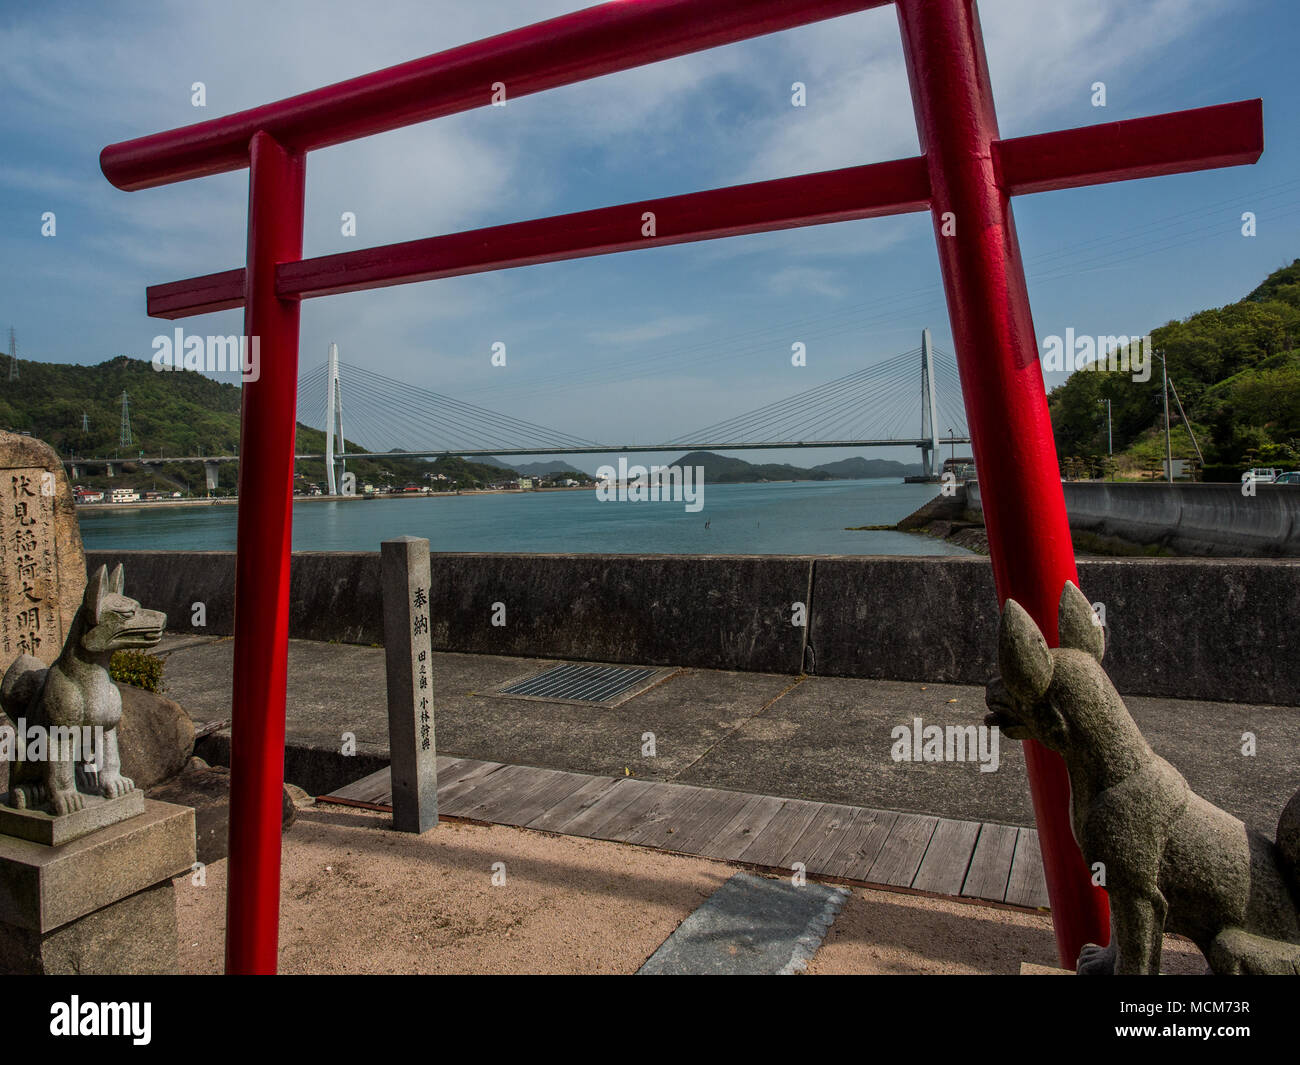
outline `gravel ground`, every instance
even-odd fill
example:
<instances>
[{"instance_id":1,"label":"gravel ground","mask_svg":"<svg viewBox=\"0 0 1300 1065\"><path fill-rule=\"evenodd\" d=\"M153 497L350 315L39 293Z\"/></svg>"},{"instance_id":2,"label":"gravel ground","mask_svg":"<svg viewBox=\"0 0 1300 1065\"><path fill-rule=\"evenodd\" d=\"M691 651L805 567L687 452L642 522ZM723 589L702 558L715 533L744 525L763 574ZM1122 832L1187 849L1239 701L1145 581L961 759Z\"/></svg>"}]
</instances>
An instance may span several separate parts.
<instances>
[{"instance_id":1,"label":"gravel ground","mask_svg":"<svg viewBox=\"0 0 1300 1065\"><path fill-rule=\"evenodd\" d=\"M634 973L681 921L737 870L732 865L607 842L559 836L506 827L444 822L423 837L392 832L387 813L318 805L302 811L283 841L280 971L290 973ZM876 890L855 889L810 965L809 973L1017 973L1022 963L1056 964L1049 918L1038 914ZM208 865L204 887L187 876L177 878L182 973L218 973L222 967L227 862ZM1165 967L1199 967L1199 955L1189 964L1189 945L1170 943ZM494 863L504 863L504 884L493 885Z\"/></svg>"}]
</instances>

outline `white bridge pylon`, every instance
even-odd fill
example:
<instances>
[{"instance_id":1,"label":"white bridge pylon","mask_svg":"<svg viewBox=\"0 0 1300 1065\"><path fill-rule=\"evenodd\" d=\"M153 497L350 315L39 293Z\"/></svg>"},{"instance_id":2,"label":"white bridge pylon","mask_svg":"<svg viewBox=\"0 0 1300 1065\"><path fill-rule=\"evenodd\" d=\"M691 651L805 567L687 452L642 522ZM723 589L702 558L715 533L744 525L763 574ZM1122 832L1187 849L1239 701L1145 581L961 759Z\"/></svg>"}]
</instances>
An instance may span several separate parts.
<instances>
[{"instance_id":1,"label":"white bridge pylon","mask_svg":"<svg viewBox=\"0 0 1300 1065\"><path fill-rule=\"evenodd\" d=\"M942 462L938 440L936 391L934 377L934 364L930 330L926 327L922 332L922 415L921 438L929 443L922 446L922 462L924 474L930 477L940 477Z\"/></svg>"},{"instance_id":2,"label":"white bridge pylon","mask_svg":"<svg viewBox=\"0 0 1300 1065\"><path fill-rule=\"evenodd\" d=\"M325 462L327 486L327 493L332 496L339 494L339 475L345 471L345 461L342 457L346 448L343 431L341 389L339 376L338 343L330 343L327 370L325 426Z\"/></svg>"}]
</instances>

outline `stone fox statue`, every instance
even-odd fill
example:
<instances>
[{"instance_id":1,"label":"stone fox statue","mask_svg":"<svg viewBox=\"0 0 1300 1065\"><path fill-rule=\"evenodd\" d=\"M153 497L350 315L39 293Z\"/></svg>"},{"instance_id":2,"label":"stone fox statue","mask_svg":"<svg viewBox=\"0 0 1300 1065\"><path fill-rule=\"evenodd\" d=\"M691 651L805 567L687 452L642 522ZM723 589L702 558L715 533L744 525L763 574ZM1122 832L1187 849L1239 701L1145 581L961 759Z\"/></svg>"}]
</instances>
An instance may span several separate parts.
<instances>
[{"instance_id":1,"label":"stone fox statue","mask_svg":"<svg viewBox=\"0 0 1300 1065\"><path fill-rule=\"evenodd\" d=\"M1215 973L1300 973L1300 791L1294 795L1281 815L1276 844L1196 794L1173 766L1152 752L1100 664L1104 647L1103 632L1085 596L1067 582L1058 607L1059 649L1051 649L1025 609L1008 599L1001 617L998 647L999 676L987 686L988 724L1013 739L1033 738L1063 755L1070 776L1072 831L1090 868L1103 867L1112 915L1109 946L1085 945L1078 961L1079 973L1159 973L1163 931L1177 932L1195 941Z\"/></svg>"},{"instance_id":2,"label":"stone fox statue","mask_svg":"<svg viewBox=\"0 0 1300 1065\"><path fill-rule=\"evenodd\" d=\"M114 798L130 793L135 783L121 775L116 729L122 713L121 695L107 672L111 656L116 650L154 646L160 641L166 622L166 614L141 608L139 603L123 594L124 570L119 564L110 577L103 566L89 579L83 600L58 659L48 670L40 660L25 654L13 661L0 684L0 706L15 724L21 717L28 728L39 726L47 730L47 758L42 761L19 760L11 763L9 806L35 809L48 803L57 816L83 808L83 793ZM70 737L75 733L103 737L92 758L82 751L79 765L71 742L55 743L55 736Z\"/></svg>"}]
</instances>

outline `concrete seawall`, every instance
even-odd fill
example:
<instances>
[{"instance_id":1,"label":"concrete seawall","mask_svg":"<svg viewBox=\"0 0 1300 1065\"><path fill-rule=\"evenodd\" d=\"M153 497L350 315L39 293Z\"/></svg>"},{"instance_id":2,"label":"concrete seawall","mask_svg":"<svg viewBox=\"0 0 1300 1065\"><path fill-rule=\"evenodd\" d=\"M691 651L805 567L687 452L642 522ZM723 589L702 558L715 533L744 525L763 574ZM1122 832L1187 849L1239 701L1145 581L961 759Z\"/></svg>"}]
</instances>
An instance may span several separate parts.
<instances>
[{"instance_id":1,"label":"concrete seawall","mask_svg":"<svg viewBox=\"0 0 1300 1065\"><path fill-rule=\"evenodd\" d=\"M1300 556L1300 487L1258 485L1254 496L1243 495L1240 484L1195 484L1063 482L1070 528L1145 544L1159 544L1185 555L1243 557ZM982 514L978 483L966 484L968 508Z\"/></svg>"},{"instance_id":2,"label":"concrete seawall","mask_svg":"<svg viewBox=\"0 0 1300 1065\"><path fill-rule=\"evenodd\" d=\"M989 562L975 557L862 557L436 554L432 555L433 645L435 650L796 674L804 669L821 675L983 684L994 672L997 610ZM1300 644L1300 560L1125 559L1080 560L1080 580L1091 601L1105 604L1108 641L1105 663L1118 688L1125 693L1238 702L1300 705L1300 671L1294 667ZM228 552L87 551L88 565L125 563L128 594L169 615L169 629L216 635L233 633L233 554ZM378 553L298 553L293 556L291 634L295 638L376 645L382 641ZM796 602L806 605L807 627L792 625ZM204 603L206 628L193 626L194 603Z\"/></svg>"}]
</instances>

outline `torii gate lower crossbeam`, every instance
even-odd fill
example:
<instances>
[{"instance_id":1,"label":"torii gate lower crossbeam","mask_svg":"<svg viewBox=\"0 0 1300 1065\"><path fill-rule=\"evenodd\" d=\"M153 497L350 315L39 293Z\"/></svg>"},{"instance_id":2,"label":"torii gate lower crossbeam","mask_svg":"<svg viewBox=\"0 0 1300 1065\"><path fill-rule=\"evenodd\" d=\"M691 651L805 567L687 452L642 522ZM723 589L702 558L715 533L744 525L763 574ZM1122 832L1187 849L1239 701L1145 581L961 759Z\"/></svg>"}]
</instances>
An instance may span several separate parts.
<instances>
[{"instance_id":1,"label":"torii gate lower crossbeam","mask_svg":"<svg viewBox=\"0 0 1300 1065\"><path fill-rule=\"evenodd\" d=\"M302 261L304 155L313 149L489 104L498 78L518 96L880 5L880 0L619 0L232 116L104 148L100 166L115 186L134 190L250 166L249 239L246 268L151 288L149 313L170 319L244 304L247 335L261 337L261 379L246 384L242 411L227 941L228 973L276 971L292 476L299 305L301 298L645 247L930 208L982 491L998 597L1020 600L1045 634L1055 638L1057 599L1075 569L1023 270L1009 200L1015 194L1254 162L1263 150L1262 107L1255 101L1001 141L974 0L896 0L923 157L651 201L659 212L658 236L640 240L643 204L632 204ZM1108 938L1105 895L1092 885L1069 829L1067 781L1059 757L1030 745L1027 756L1059 955L1071 967L1083 943Z\"/></svg>"}]
</instances>

